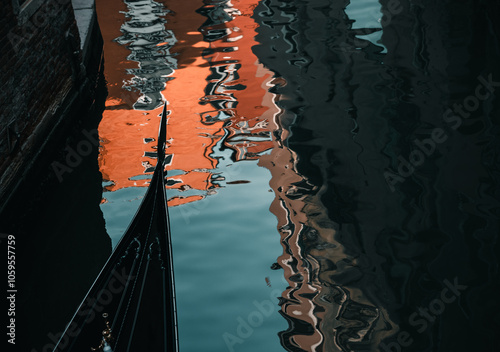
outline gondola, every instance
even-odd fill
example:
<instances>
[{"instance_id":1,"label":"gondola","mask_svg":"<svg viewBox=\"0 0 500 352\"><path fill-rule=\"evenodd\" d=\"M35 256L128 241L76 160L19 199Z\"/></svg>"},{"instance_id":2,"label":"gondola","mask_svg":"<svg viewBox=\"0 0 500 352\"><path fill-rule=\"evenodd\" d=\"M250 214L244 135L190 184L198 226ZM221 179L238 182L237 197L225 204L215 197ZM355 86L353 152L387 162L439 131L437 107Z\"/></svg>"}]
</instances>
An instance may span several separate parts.
<instances>
[{"instance_id":1,"label":"gondola","mask_svg":"<svg viewBox=\"0 0 500 352\"><path fill-rule=\"evenodd\" d=\"M144 198L130 225L103 268L63 333L53 351L82 352L100 351L107 352L145 351L164 352L178 352L177 320L172 252L168 210L166 201L164 164L165 160L166 126L166 103L163 108L157 144L157 162L151 181Z\"/></svg>"}]
</instances>

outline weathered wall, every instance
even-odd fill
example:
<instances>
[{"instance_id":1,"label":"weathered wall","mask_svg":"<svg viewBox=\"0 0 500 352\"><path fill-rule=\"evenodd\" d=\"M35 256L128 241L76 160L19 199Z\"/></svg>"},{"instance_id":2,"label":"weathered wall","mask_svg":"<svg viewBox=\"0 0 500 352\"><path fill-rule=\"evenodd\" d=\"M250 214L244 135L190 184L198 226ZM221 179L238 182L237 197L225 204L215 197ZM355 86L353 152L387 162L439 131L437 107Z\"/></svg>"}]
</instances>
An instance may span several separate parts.
<instances>
[{"instance_id":1,"label":"weathered wall","mask_svg":"<svg viewBox=\"0 0 500 352\"><path fill-rule=\"evenodd\" d=\"M29 18L25 19L15 14L14 3L10 0L4 2L0 22L0 80L1 84L0 97L0 199L17 176L18 172L32 155L34 155L56 122L55 115L58 108L67 96L73 85L77 82L80 72L79 36L72 7L70 0L52 0L43 2Z\"/></svg>"}]
</instances>

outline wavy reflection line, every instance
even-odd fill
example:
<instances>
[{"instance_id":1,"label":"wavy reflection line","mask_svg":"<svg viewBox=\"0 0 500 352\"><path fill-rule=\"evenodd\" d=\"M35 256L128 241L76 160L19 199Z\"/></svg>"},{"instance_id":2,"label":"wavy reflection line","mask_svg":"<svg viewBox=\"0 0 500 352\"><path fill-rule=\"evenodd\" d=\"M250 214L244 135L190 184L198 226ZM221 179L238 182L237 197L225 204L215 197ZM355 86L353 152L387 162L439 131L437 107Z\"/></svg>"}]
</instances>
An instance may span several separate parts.
<instances>
[{"instance_id":1,"label":"wavy reflection line","mask_svg":"<svg viewBox=\"0 0 500 352\"><path fill-rule=\"evenodd\" d=\"M275 193L275 199L270 209L277 218L283 253L278 259L278 263L284 270L284 275L290 286L283 292L281 303L281 313L289 325L288 329L279 333L282 345L288 351L347 351L371 348L376 344L373 334L379 330L383 330L387 314L383 307L378 307L370 298L370 294L356 283L360 275L358 258L349 253L337 238L342 234L339 225L331 220L327 210L321 199L327 185L320 183L316 184L298 172L299 156L288 144L290 121L297 121L300 117L290 109L283 109L282 99L286 101L287 97L277 93L277 87L286 87L289 83L278 77L268 81L269 90L265 105L274 104L271 130L275 146L271 153L261 158L260 164L271 171L272 177L270 184Z\"/></svg>"},{"instance_id":2,"label":"wavy reflection line","mask_svg":"<svg viewBox=\"0 0 500 352\"><path fill-rule=\"evenodd\" d=\"M200 116L202 123L208 125L224 121L223 129L227 131L223 140L224 146L234 151L233 159L237 161L257 159L273 147L268 127L268 121L262 118L262 109L261 105L262 95L259 85L261 81L256 79L258 68L255 64L257 59L251 52L251 48L256 44L254 40L255 33L253 29L256 24L250 16L257 1L206 1L204 6L197 11L207 18L199 30L202 34L204 39L210 46L203 51L203 58L209 62L210 75L206 79L205 95L201 98L199 104L213 108L203 112Z\"/></svg>"},{"instance_id":3,"label":"wavy reflection line","mask_svg":"<svg viewBox=\"0 0 500 352\"><path fill-rule=\"evenodd\" d=\"M153 0L124 0L129 10L124 14L128 19L121 27L122 35L114 40L120 44L127 47L132 53L126 59L138 62L139 68L126 69L127 74L133 77L124 81L122 88L130 91L135 90L142 94L133 105L134 110L152 110L162 105L164 100L161 93L165 88L165 83L177 67L177 60L170 54L170 49L177 41L173 32L165 29L166 20L164 16L170 12L164 5Z\"/></svg>"},{"instance_id":4,"label":"wavy reflection line","mask_svg":"<svg viewBox=\"0 0 500 352\"><path fill-rule=\"evenodd\" d=\"M296 171L297 155L279 140L270 155L261 158L261 164L270 169L272 175L271 186L277 196L271 207L271 211L278 219L278 227L284 252L278 259L278 263L284 270L284 275L290 286L283 293L281 304L281 314L289 322L289 328L279 334L283 347L289 351L332 351L350 351L354 345L358 347L371 343L370 338L382 315L379 310L367 297L362 289L348 283L345 278L350 277L355 280L357 275L355 258L347 254L345 249L336 239L338 225L329 220L328 212L320 200L322 188L314 185ZM283 131L272 135L280 135L285 140L290 132ZM277 114L278 119L283 114Z\"/></svg>"}]
</instances>

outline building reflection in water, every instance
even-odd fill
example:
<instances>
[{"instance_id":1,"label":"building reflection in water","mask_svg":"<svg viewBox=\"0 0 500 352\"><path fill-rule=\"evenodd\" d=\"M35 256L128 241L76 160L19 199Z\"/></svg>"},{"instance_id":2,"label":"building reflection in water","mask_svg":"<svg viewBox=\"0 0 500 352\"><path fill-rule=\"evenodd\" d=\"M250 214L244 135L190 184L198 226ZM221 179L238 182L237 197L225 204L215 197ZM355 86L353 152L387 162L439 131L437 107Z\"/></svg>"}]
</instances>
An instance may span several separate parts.
<instances>
[{"instance_id":1,"label":"building reflection in water","mask_svg":"<svg viewBox=\"0 0 500 352\"><path fill-rule=\"evenodd\" d=\"M256 159L273 146L266 121L260 118L263 108L261 104L263 91L260 87L264 77L254 78L259 66L250 48L255 44L255 24L251 17L254 2L208 2L202 7L194 3L163 3L152 1L125 1L126 9L116 0L98 6L100 18L106 35L116 33L115 22L109 18L120 7L125 18L120 30L121 34L105 42L109 98L100 131L102 142L100 163L107 191L114 191L129 187L147 186L154 161L155 124L163 94L169 101L168 151L170 176L168 185L172 198L168 201L171 206L200 200L216 191L224 177L217 168L239 160ZM232 150L230 160L220 164L227 150Z\"/></svg>"},{"instance_id":2,"label":"building reflection in water","mask_svg":"<svg viewBox=\"0 0 500 352\"><path fill-rule=\"evenodd\" d=\"M276 196L270 210L276 215L283 251L273 269L282 269L289 286L280 297L280 312L290 326L278 335L287 351L375 351L396 340L402 332L412 332L412 350L423 351L439 346L444 350L457 350L451 330L467 335L468 328L488 340L492 328L485 327L479 313L488 310L478 304L463 308L462 302L448 306L437 322L418 334L408 319L417 307L428 305L441 291L444 280L474 283L473 276L486 283L499 258L491 253L479 259L480 248L490 247L498 230L492 203L483 190L496 183L493 166L479 163L475 155L491 155L493 146L485 142L487 122L478 117L468 120L446 151L440 149L393 193L388 185L383 171L396 168L400 156L409 156L414 138L427 138L432 127L448 128L441 118L447 107L461 102L475 87L481 66L496 71L488 59L469 58L471 40L446 23L458 23L466 17L466 7L449 13L443 4L424 6L402 2L398 8L390 1L368 1L373 11L391 15L376 26L354 24L348 16L359 13L359 4L349 2L254 0L196 2L129 2L126 7L121 0L112 0L98 6L100 22L117 41L105 40L109 99L99 131L103 141L100 164L107 191L147 186L157 125L161 95L168 97L170 114L168 132L170 206L200 201L224 185L226 167L235 162L260 159L259 164L272 172L271 186ZM106 18L118 8L128 15L121 33ZM486 285L467 296L476 302L491 286ZM448 57L458 54L466 60L451 65ZM463 311L468 311L474 326L465 321ZM473 152L463 152L469 144L475 146ZM454 46L434 45L449 42L452 37ZM456 84L449 77L459 77L460 84ZM484 116L492 115L485 104ZM461 169L460 177L449 171ZM486 40L477 42L487 50ZM473 350L473 339L466 343Z\"/></svg>"},{"instance_id":3,"label":"building reflection in water","mask_svg":"<svg viewBox=\"0 0 500 352\"><path fill-rule=\"evenodd\" d=\"M171 48L177 41L172 30L165 29L166 17L170 12L162 3L155 1L133 1L112 0L96 4L104 38L104 48L106 67L105 73L108 84L108 97L99 130L101 141L101 147L99 159L100 169L103 176L105 192L111 192L131 187L147 187L154 163L155 147L158 125L158 117L164 100L163 93L167 81L171 79L177 64L175 59L170 52Z\"/></svg>"},{"instance_id":4,"label":"building reflection in water","mask_svg":"<svg viewBox=\"0 0 500 352\"><path fill-rule=\"evenodd\" d=\"M321 200L321 196L324 192L324 186L313 184L297 170L299 155L288 146L290 131L285 122L298 118L294 113L277 108L281 103L281 99L288 100L279 94L268 93L265 106L271 106L267 113L273 113L272 124L274 147L270 154L262 157L259 164L269 169L272 175L271 186L276 196L270 210L278 217L278 225L283 251L272 269L283 269L285 278L289 285L280 298L281 314L289 322L289 328L279 334L283 347L289 351L348 351L352 343L361 345L370 342L372 332L377 329L387 328L383 308L376 306L370 298L370 293L352 283L359 279L360 273L357 268L360 263L338 240L339 224L331 220L327 209ZM284 84L283 79L274 79L268 82L272 91Z\"/></svg>"},{"instance_id":5,"label":"building reflection in water","mask_svg":"<svg viewBox=\"0 0 500 352\"><path fill-rule=\"evenodd\" d=\"M152 110L163 105L164 98L161 93L165 88L165 83L176 67L176 60L171 55L169 50L177 41L172 30L165 29L165 15L170 12L160 3L152 0L148 1L125 1L128 10L125 14L126 21L121 27L122 35L115 39L119 44L125 46L131 53L126 60L137 62L139 68L129 68L125 72L133 77L124 82L122 89L139 91L141 95L133 105L135 110Z\"/></svg>"},{"instance_id":6,"label":"building reflection in water","mask_svg":"<svg viewBox=\"0 0 500 352\"><path fill-rule=\"evenodd\" d=\"M360 268L365 264L363 259L344 246L345 241L339 240L349 229L335 220L322 199L328 186L320 180L325 173L318 170L318 175L300 173L299 168L316 153L321 152L321 145L327 143L330 126L323 126L325 138L320 146L312 147L316 142L310 132L294 129L306 116L314 118L319 126L341 112L332 110L332 104L327 101L334 99L330 81L335 73L329 66L324 50L310 38L316 36L318 41L332 45L333 38L323 30L333 29L334 18L329 18L335 7L339 14L343 11L342 4L330 5L332 12L325 8L314 11L277 1L262 1L256 9L255 19L260 24L257 40L262 40L263 44L253 49L261 60L275 72L275 79L270 82L270 94L267 99L279 107L273 117L273 137L274 147L271 153L261 159L260 164L271 170L272 176L271 184L276 196L270 210L277 216L284 251L274 268L282 267L289 286L281 299L281 313L289 324L288 330L280 332L282 346L289 351L341 351L369 349L384 337L397 331L397 326L388 315L384 304L372 293L374 276L364 276ZM350 37L345 36L343 44L337 46L337 53L331 60L346 63L346 47L353 48L355 43L354 34ZM305 144L312 141L310 151L290 145L291 135ZM315 12L308 20L300 19L300 13ZM344 18L336 25L349 28L349 20ZM377 290L387 291L388 287L381 281ZM338 104L345 105L340 95L334 98ZM353 123L348 137L356 133ZM267 38L273 38L270 46ZM337 38L341 44L343 38Z\"/></svg>"},{"instance_id":7,"label":"building reflection in water","mask_svg":"<svg viewBox=\"0 0 500 352\"><path fill-rule=\"evenodd\" d=\"M169 132L174 137L169 150L174 155L172 169L181 170L177 176L171 177L177 181L176 187L179 192L168 203L174 205L200 200L216 191L222 184L225 179L224 170L236 161L247 159L255 159L272 146L271 140L266 121L260 118L262 110L261 104L264 91L260 87L265 77L255 77L259 66L256 57L250 51L255 42L254 22L250 17L253 2L206 1L203 7L193 2L169 5L174 13L192 14L191 18L187 19L173 16L169 26L174 32L179 41L173 48L178 64L178 68L167 85L167 93L172 114L169 123Z\"/></svg>"},{"instance_id":8,"label":"building reflection in water","mask_svg":"<svg viewBox=\"0 0 500 352\"><path fill-rule=\"evenodd\" d=\"M498 344L494 332L497 327L486 307L499 312L498 302L479 303L499 286L498 279L489 274L498 267L498 251L486 250L498 236L497 201L483 191L491 186L498 191L496 168L478 155L499 155L498 143L488 138L497 125L492 126L494 113L486 105L456 134L442 117L447 108L462 103L478 84L477 77L482 72L498 72L498 68L487 57L469 55L479 48L493 57L499 58L498 50L490 48L493 28L474 30L472 23L491 23L489 16L468 19L467 6L452 11L444 4L399 3L381 2L380 11L392 17L381 22L381 28L358 28L346 14L347 2L262 0L255 10L259 45L253 49L262 63L275 73L272 99L279 108L273 126L274 149L260 163L270 169L276 198L271 209L278 217L284 252L274 267L282 267L290 287L282 296L282 313L290 327L280 334L282 345L289 351L379 351L394 350L425 351L476 350L481 344L488 351ZM438 126L449 135L449 144L438 150L392 191L383 172L396 169L401 159L411 154L415 137L423 141ZM441 311L432 305L446 287L445 281L474 285ZM436 313L424 319L426 306ZM467 23L467 31L461 32L457 23Z\"/></svg>"},{"instance_id":9,"label":"building reflection in water","mask_svg":"<svg viewBox=\"0 0 500 352\"><path fill-rule=\"evenodd\" d=\"M158 105L162 94L168 98L170 115L168 124L169 184L169 205L174 206L202 200L224 184L224 168L235 162L260 159L260 164L272 172L271 186L277 196L270 209L277 217L283 251L275 268L282 267L289 286L280 297L281 314L289 323L289 329L280 333L281 343L286 350L343 350L351 342L363 343L375 328L391 324L380 305L373 301L366 290L347 281L358 275L358 259L347 251L335 238L338 233L338 223L332 221L321 200L324 187L312 177L305 177L298 170L299 156L288 143L292 123L297 120L304 105L303 98L295 93L299 85L292 80L310 60L297 40L301 33L296 19L297 9L291 5L279 6L279 12L269 8L262 10L269 2L245 1L206 1L202 7L192 2L168 2L168 10L157 3L138 10L140 3L128 4L124 11L129 17L115 41L106 41L107 67L116 68L106 71L110 93L100 130L103 141L100 161L101 171L107 182L106 191L115 191L129 187L147 186L150 175L154 142L157 130ZM260 57L267 57L255 40L256 32L273 40L267 49L279 60L285 60L295 72L282 73L275 69L289 66L264 61L274 74L258 62L254 49ZM102 7L99 14L103 27L113 22L105 19L112 11ZM252 17L256 13L264 13L263 22L259 28ZM116 9L121 1L115 0L104 5ZM333 274L344 275L346 279L332 278ZM110 28L102 32L112 33L117 31ZM158 90L166 82L166 90Z\"/></svg>"},{"instance_id":10,"label":"building reflection in water","mask_svg":"<svg viewBox=\"0 0 500 352\"><path fill-rule=\"evenodd\" d=\"M257 62L257 58L251 53L251 47L256 44L254 40L255 34L255 23L250 17L256 1L227 1L205 1L205 5L197 11L207 18L199 30L203 35L203 40L210 44L202 52L203 58L209 63L210 74L207 78L207 84L204 90L205 94L200 100L200 104L207 108L200 115L203 124L208 125L223 122L224 135L223 140L224 146L235 150L232 158L236 161L257 158L272 147L271 137L267 128L268 121L261 117L263 110L261 105L262 97L262 77L255 77L260 67Z\"/></svg>"}]
</instances>

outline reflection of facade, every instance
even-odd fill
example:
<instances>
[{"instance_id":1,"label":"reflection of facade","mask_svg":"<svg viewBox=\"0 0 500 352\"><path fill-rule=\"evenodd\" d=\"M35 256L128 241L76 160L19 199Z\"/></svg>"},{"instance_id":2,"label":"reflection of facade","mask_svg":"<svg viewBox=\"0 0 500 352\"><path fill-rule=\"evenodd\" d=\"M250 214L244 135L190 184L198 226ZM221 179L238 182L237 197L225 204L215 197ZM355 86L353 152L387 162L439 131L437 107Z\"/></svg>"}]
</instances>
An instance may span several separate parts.
<instances>
[{"instance_id":1,"label":"reflection of facade","mask_svg":"<svg viewBox=\"0 0 500 352\"><path fill-rule=\"evenodd\" d=\"M105 46L106 59L109 96L100 129L102 144L100 162L107 192L127 187L146 186L150 178L148 174L156 161L149 157L153 151L159 109L141 112L130 108L151 109L163 95L169 102L170 117L168 123L168 153L172 155L169 167L170 206L199 200L215 191L223 177L215 170L219 164L219 150L230 148L235 160L256 159L272 146L267 124L260 116L265 109L261 106L263 91L261 87L264 77L256 77L259 67L252 51L255 24L250 16L256 1L247 1L208 3L200 9L198 3L164 1L153 6L148 2L145 11L138 11L139 3L127 1L127 9L121 1L115 0L99 6L99 16L105 27L117 22L111 19L119 9L129 17L119 32L114 28L105 28L106 35ZM138 89L124 90L121 83ZM157 90L167 79L166 90ZM128 47L118 45L114 38Z\"/></svg>"},{"instance_id":2,"label":"reflection of facade","mask_svg":"<svg viewBox=\"0 0 500 352\"><path fill-rule=\"evenodd\" d=\"M280 333L281 344L288 351L338 351L348 351L348 345L360 343L367 338L380 318L380 312L370 301L363 291L353 286L341 284L343 278L347 280L351 274L355 278L360 274L355 267L359 264L336 239L339 233L339 226L329 219L327 210L320 199L323 190L312 184L297 171L298 155L286 145L289 131L279 122L284 118L284 110L274 112L273 126L275 138L275 146L271 153L261 158L260 164L270 170L272 175L271 186L277 196L270 209L278 217L278 227L284 252L278 259L278 265L284 269L284 275L290 285L281 298L281 313L289 324L289 329ZM268 96L266 106L271 102L280 104L281 95L276 95L273 102L271 92Z\"/></svg>"},{"instance_id":3,"label":"reflection of facade","mask_svg":"<svg viewBox=\"0 0 500 352\"><path fill-rule=\"evenodd\" d=\"M141 16L136 10L136 3L113 0L97 4L98 16L103 28L106 69L106 77L109 93L99 130L101 141L101 149L99 159L101 172L105 183L105 191L114 191L125 187L146 186L150 176L144 177L144 173L149 171L150 165L156 161L148 156L154 154L154 145L161 108L151 111L132 110L133 106L145 109L152 108L158 104L161 94L155 89L146 92L141 89L152 85L146 82L158 82L165 79L164 75L172 73L172 69L165 64L155 64L163 59L165 63L170 63L172 60L167 49L168 45L167 40L173 36L164 29L164 16L167 12L162 5L149 1ZM125 82L144 82L134 92L121 88ZM123 12L132 18L120 28L115 24L123 19ZM123 44L128 43L127 47L116 42L115 37ZM150 98L144 98L145 94L150 94ZM154 79L155 73L158 79ZM161 83L163 89L165 84Z\"/></svg>"},{"instance_id":4,"label":"reflection of facade","mask_svg":"<svg viewBox=\"0 0 500 352\"><path fill-rule=\"evenodd\" d=\"M363 59L365 52L347 53L342 49L356 44L349 22L345 17L334 15L343 13L343 4L335 3L319 8L312 2L301 4L292 3L285 7L278 1L265 1L256 8L256 19L260 25L257 38L262 44L254 49L260 60L278 75L270 91L277 93L275 100L280 109L274 120L275 149L260 162L272 172L271 185L277 197L271 208L278 218L284 252L277 262L283 268L290 287L283 295L282 314L289 324L289 329L280 333L281 343L287 351L343 351L374 350L384 337L397 333L398 327L387 310L386 300L391 299L389 286L381 274L380 267L372 272L370 266L380 260L376 254L362 246L371 242L357 243L358 229L350 217L350 205L355 199L355 190L363 187L357 181L359 165L356 161L360 150L357 140L357 108L365 114L363 104L354 104L350 99L353 89L345 85L352 79L352 71L362 76L364 62L354 70L355 61ZM342 177L344 182L356 188L351 190L340 182L330 183L331 175ZM372 45L366 45L365 50L377 52ZM336 165L334 160L340 156L342 164ZM339 30L332 36L332 29Z\"/></svg>"},{"instance_id":5,"label":"reflection of facade","mask_svg":"<svg viewBox=\"0 0 500 352\"><path fill-rule=\"evenodd\" d=\"M109 93L106 110L99 128L102 141L100 164L107 191L114 191L127 187L147 186L150 178L151 167L156 161L152 157L157 133L158 119L161 108L149 111L134 110L131 106L137 107L137 101L145 103L140 94L151 93L159 99L162 94L168 99L171 117L168 122L167 140L167 154L171 155L168 168L170 177L167 186L172 190L169 195L175 195L168 203L174 205L201 199L200 194L192 194L197 190L206 193L215 186L209 171L215 167L215 161L208 156L206 149L216 142L209 137L218 130L200 132L199 116L191 111L189 102L197 101L196 85L203 89L205 82L198 77L205 77L206 68L196 65L196 57L200 57L200 38L192 33L197 30L196 19L189 21L176 17L173 13L194 13L195 8L190 9L190 3L174 4L170 12L164 5L146 6L148 11L136 11L136 7L142 4L129 4L129 12L133 11L135 17L127 27L140 32L136 36L127 31L119 38L114 17L122 17L116 13L119 9L125 12L123 0L117 0L98 6L100 21L111 28L105 28L105 47ZM156 83L161 82L161 91L155 88L150 92L127 91L122 88L123 82L127 85L132 82L142 82L154 88ZM167 92L164 85L166 75L174 73L176 66L180 67L171 78ZM119 41L130 40L129 51L113 40L118 37ZM137 70L137 63L131 60L141 57L141 67ZM191 195L180 197L175 191L186 193ZM175 61L169 52L175 50ZM147 39L142 32L146 28ZM175 32L175 46L171 48L173 42ZM164 27L167 20L168 30ZM151 68L141 72L146 67ZM126 74L133 74L132 78Z\"/></svg>"},{"instance_id":6,"label":"reflection of facade","mask_svg":"<svg viewBox=\"0 0 500 352\"><path fill-rule=\"evenodd\" d=\"M257 58L251 53L251 49L255 42L255 23L251 17L256 1L227 1L208 1L197 11L207 17L200 30L209 46L203 52L203 58L209 62L210 71L205 89L205 94L200 100L200 104L207 107L201 115L202 122L207 126L219 122L224 122L224 129L228 132L225 136L223 142L225 146L234 150L234 160L258 159L260 155L272 147L269 132L267 128L268 121L259 117L263 112L261 101L263 77L258 77Z\"/></svg>"},{"instance_id":7,"label":"reflection of facade","mask_svg":"<svg viewBox=\"0 0 500 352\"><path fill-rule=\"evenodd\" d=\"M124 82L123 88L129 90L135 89L140 91L142 95L133 106L136 110L150 110L157 108L163 104L163 98L161 94L165 87L165 83L176 67L176 61L170 54L169 50L176 42L173 32L165 29L165 16L168 12L162 4L153 0L147 1L125 1L129 11L124 14L128 20L121 27L122 35L115 39L118 43L127 47L131 52L127 59L138 63L139 68L127 69L127 73L134 76L130 79Z\"/></svg>"},{"instance_id":8,"label":"reflection of facade","mask_svg":"<svg viewBox=\"0 0 500 352\"><path fill-rule=\"evenodd\" d=\"M450 131L442 117L447 108L464 102L477 86L477 76L486 66L489 72L500 72L494 61L500 54L487 43L496 42L498 27L478 30L473 23L493 23L490 14L471 15L472 1L453 11L440 3L401 2L401 11L383 24L382 47L357 37L369 32L351 29L351 22L343 11L344 3L314 1L288 2L270 0L261 2L255 11L261 45L254 49L262 63L275 72L287 84L278 84L270 90L277 93L276 103L280 110L276 117L276 148L260 162L271 170L273 177L271 183L277 197L271 210L278 216L284 251L278 262L291 286L284 294L282 312L290 327L280 334L283 346L290 351L382 351L391 350L428 351L474 350L484 343L491 350L499 343L493 327L479 317L488 315L486 305L478 303L498 287L498 279L486 274L498 266L498 254L483 250L498 239L498 217L491 211L499 202L482 191L488 189L498 195L498 176L493 176L497 167L478 156L489 155L488 160L498 160L498 141L489 138L498 125L490 106L499 102L489 101L464 121L460 131ZM414 138L425 139L434 127L445 128L450 140L431 156L393 193L387 184L383 173L412 151ZM442 292L445 280L455 280L471 286L455 303L450 304L421 331L409 319L421 307L428 307ZM382 13L391 11L391 2L382 1ZM402 333L411 335L411 346L405 345ZM479 50L492 57L470 56ZM498 302L489 305L498 312Z\"/></svg>"},{"instance_id":9,"label":"reflection of facade","mask_svg":"<svg viewBox=\"0 0 500 352\"><path fill-rule=\"evenodd\" d=\"M299 348L306 351L314 351L324 345L325 334L322 333L320 326L325 315L325 309L321 309L318 300L321 289L321 285L317 277L318 263L310 261L305 254L301 245L301 238L311 229L306 225L307 220L303 212L304 204L302 195L298 197L293 196L297 189L293 184L308 184L301 176L295 172L294 161L296 157L292 151L276 140L276 145L270 155L265 155L259 163L270 170L272 175L271 186L277 196L271 207L271 211L278 217L278 227L284 252L277 260L278 265L284 270L284 276L290 285L280 296L281 314L289 322L289 329L280 333L281 344L288 350ZM286 133L276 124L272 124L275 130ZM275 114L275 123L279 118L279 114ZM306 326L308 329L299 329ZM285 196L291 195L290 199Z\"/></svg>"},{"instance_id":10,"label":"reflection of facade","mask_svg":"<svg viewBox=\"0 0 500 352\"><path fill-rule=\"evenodd\" d=\"M499 258L489 251L496 244L498 225L493 201L484 194L497 195L495 144L483 127L497 124L492 112L494 104L485 104L463 127L444 150L438 150L393 194L382 175L387 168L397 166L399 156L411 153L413 138L428 138L428 129L442 124L441 113L455 103L459 103L474 90L479 67L498 73L497 60L469 56L479 48L496 59L491 31L499 28L489 16L496 11L472 15L465 6L441 16L448 5L401 1L403 10L376 29L352 29L352 22L343 12L346 2L257 0L227 1L205 1L203 8L199 2L164 1L172 12L165 15L177 41L170 49L178 65L162 94L169 99L171 115L169 122L170 182L171 205L200 200L218 187L222 148L232 150L232 160L259 159L273 174L271 185L277 197L271 208L278 218L284 251L278 260L290 285L281 298L282 313L290 327L279 335L286 350L347 351L376 350L386 338L397 338L399 331L414 331L407 318L416 307L427 304L439 293L443 279L451 280L461 272L473 273L486 282L495 272ZM129 109L138 99L136 92L123 92L123 71L137 69L137 62L123 59L131 54L126 48L109 41L121 35L117 28L106 44L106 66L118 69L108 74L110 95L100 130L104 142L100 168L111 190L147 184L149 166L156 161L148 157L156 131L158 110L147 112ZM433 335L447 340L445 346L453 346L449 336L454 328L465 336L471 325L444 327L439 321L422 334L414 334L414 349L424 351L435 342ZM103 27L114 22L105 18L117 8L128 11L121 1L114 0L98 6L114 6L113 10L99 13ZM459 304L447 307L440 319L450 324L451 317L463 317ZM380 33L384 48L362 38L372 31ZM490 23L483 39L472 23ZM469 311L485 313L489 308L472 305ZM382 12L389 12L392 1L381 1ZM251 52L276 76L273 81ZM442 31L450 21L458 25L445 35ZM485 289L479 289L471 297L479 301ZM481 326L480 313L471 313L474 322ZM467 258L478 263L476 267L465 260L457 264L456 258ZM262 94L267 84L274 95ZM470 38L456 31L464 27ZM254 34L263 45L255 45ZM450 82L446 75L459 77Z\"/></svg>"}]
</instances>

